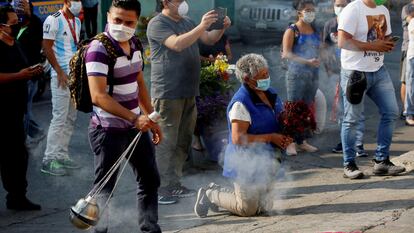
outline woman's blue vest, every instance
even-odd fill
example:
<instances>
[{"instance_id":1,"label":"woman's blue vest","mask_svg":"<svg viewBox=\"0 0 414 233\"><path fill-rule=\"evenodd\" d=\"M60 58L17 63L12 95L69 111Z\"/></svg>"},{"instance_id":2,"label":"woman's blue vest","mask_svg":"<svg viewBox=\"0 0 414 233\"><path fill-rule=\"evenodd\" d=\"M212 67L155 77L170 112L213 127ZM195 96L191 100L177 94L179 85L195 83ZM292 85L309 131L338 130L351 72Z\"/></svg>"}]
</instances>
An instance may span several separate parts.
<instances>
[{"instance_id":1,"label":"woman's blue vest","mask_svg":"<svg viewBox=\"0 0 414 233\"><path fill-rule=\"evenodd\" d=\"M279 125L278 119L279 115L283 108L283 103L278 97L276 92L274 89L270 88L266 93L270 102L274 105L274 110L262 102L254 92L244 85L242 85L233 97L228 106L227 111L227 117L229 133L229 143L226 149L224 156L223 176L231 178L237 177L237 167L231 165L235 162L231 160L237 160L237 156L240 152L247 153L251 150L252 156L262 156L257 154L258 142L253 145L244 146L234 145L231 138L232 130L230 119L228 118L230 110L235 102L241 102L247 109L250 114L251 119L251 123L247 131L248 134L261 134L278 133L281 128ZM261 154L265 154L274 155L278 148L269 143L261 143L260 147L267 152Z\"/></svg>"}]
</instances>

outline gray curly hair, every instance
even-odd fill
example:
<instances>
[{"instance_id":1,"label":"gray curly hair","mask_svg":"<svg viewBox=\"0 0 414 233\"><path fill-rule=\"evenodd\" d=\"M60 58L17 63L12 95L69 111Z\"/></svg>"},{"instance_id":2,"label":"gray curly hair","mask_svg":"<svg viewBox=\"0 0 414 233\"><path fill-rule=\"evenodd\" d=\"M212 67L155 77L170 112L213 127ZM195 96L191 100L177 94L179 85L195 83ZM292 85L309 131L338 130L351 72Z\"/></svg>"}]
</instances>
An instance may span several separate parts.
<instances>
[{"instance_id":1,"label":"gray curly hair","mask_svg":"<svg viewBox=\"0 0 414 233\"><path fill-rule=\"evenodd\" d=\"M238 80L242 83L245 81L242 79L246 77L250 79L256 76L258 72L264 68L268 68L268 63L266 59L261 55L253 53L242 56L238 61L237 60L235 74Z\"/></svg>"}]
</instances>

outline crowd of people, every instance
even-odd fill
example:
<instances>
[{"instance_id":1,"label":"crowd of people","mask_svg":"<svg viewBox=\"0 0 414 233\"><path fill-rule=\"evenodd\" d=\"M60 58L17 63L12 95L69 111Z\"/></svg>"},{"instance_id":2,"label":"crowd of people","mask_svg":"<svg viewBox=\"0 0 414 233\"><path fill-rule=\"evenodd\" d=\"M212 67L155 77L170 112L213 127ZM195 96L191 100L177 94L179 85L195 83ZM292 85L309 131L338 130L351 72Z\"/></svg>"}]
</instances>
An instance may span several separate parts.
<instances>
[{"instance_id":1,"label":"crowd of people","mask_svg":"<svg viewBox=\"0 0 414 233\"><path fill-rule=\"evenodd\" d=\"M137 205L139 229L143 232L162 232L158 222L158 205L177 203L182 198L197 195L194 210L198 217L207 217L209 209L216 212L220 207L240 216L251 216L270 211L273 204L272 193L285 156L294 156L301 152L313 153L320 150L306 141L314 135L311 129L291 135L284 134L285 122L280 120L280 115L284 110L284 102L272 87L268 62L262 55L250 53L237 60L235 74L241 85L228 104L227 113L229 142L224 152L223 176L232 181L235 190L230 191L213 182L197 191L181 184L184 164L189 155L189 148L201 149L202 143L192 144L197 117L196 98L199 94L201 61L213 62L217 55L226 54L230 60L232 56L228 38L223 34L231 25L231 19L225 16L221 29L209 29L218 19L217 11L211 10L204 14L199 25L188 17L189 4L182 0L159 0L160 12L148 24L147 34L151 55L151 90L147 89L144 80L143 44L134 34L141 14L141 3L137 0L113 0L107 15L108 20L104 32L97 35L96 20L99 1L64 0L63 8L46 19L42 27L40 21L33 13L33 7L28 1L22 0L21 11L17 11L10 5L0 7L0 76L0 106L9 113L0 115L1 122L6 122L0 135L0 144L5 151L0 157L0 169L3 186L7 192L7 208L17 210L40 210L40 205L35 204L26 198L28 154L25 143L30 138L41 140L44 131L34 120L31 108L37 77L43 73L40 55L42 50L53 69L51 74L52 114L41 171L46 174L59 176L68 175L67 169L77 169L81 166L69 156L69 145L77 113L68 84L70 78L70 61L77 53L82 38L81 33L82 23L79 17L83 8L87 38L91 38L84 56L88 84L93 108L88 130L89 141L94 157L94 176L93 189L98 189L103 179L138 133L143 133L129 160L134 173L137 186ZM344 177L352 179L362 178L365 174L356 166L355 157L368 155L363 147L364 127L364 99L369 96L379 109L380 118L373 170L373 175L398 175L406 170L390 161L390 148L395 121L400 114L391 78L384 64L384 55L394 49L397 38L392 35L389 10L383 6L386 0L333 0L335 17L327 21L322 33L315 25L315 3L311 0L295 0L293 6L298 14L297 21L288 26L284 34L282 46L282 58L287 60L288 68L286 75L287 103L304 102L309 112L314 112L316 93L318 89L320 68L323 64L330 75L339 77L336 96L338 104L341 142L331 151L343 154ZM403 49L401 79L405 90L403 115L407 125L414 126L414 20L414 1L403 8L402 20L405 31ZM99 206L107 202L116 183L116 176L112 176L102 189L98 201ZM99 223L93 230L97 233L109 232L110 208L102 215ZM148 117L155 111L162 117L157 123Z\"/></svg>"}]
</instances>

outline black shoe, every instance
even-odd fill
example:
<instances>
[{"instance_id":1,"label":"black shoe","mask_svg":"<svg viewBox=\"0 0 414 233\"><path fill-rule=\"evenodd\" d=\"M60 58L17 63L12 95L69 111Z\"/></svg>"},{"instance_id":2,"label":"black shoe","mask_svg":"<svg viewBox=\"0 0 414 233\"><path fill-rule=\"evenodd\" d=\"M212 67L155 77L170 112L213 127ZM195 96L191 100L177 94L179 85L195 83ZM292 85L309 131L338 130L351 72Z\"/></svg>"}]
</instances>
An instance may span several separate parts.
<instances>
[{"instance_id":1,"label":"black shoe","mask_svg":"<svg viewBox=\"0 0 414 233\"><path fill-rule=\"evenodd\" d=\"M363 177L364 175L362 171L360 171L356 164L353 162L350 163L344 167L344 178L355 179L359 179Z\"/></svg>"},{"instance_id":2,"label":"black shoe","mask_svg":"<svg viewBox=\"0 0 414 233\"><path fill-rule=\"evenodd\" d=\"M406 169L404 167L395 165L387 158L386 160L382 161L373 160L374 162L373 174L375 175L382 176L388 176L397 175L401 173L405 172Z\"/></svg>"},{"instance_id":3,"label":"black shoe","mask_svg":"<svg viewBox=\"0 0 414 233\"><path fill-rule=\"evenodd\" d=\"M363 145L357 145L356 148L356 157L368 157L368 153L366 153L366 151L364 149Z\"/></svg>"},{"instance_id":4,"label":"black shoe","mask_svg":"<svg viewBox=\"0 0 414 233\"><path fill-rule=\"evenodd\" d=\"M191 197L195 195L196 193L196 191L191 189L189 189L184 186L180 185L181 186L177 186L170 189L169 191L172 195L174 197L182 198Z\"/></svg>"},{"instance_id":5,"label":"black shoe","mask_svg":"<svg viewBox=\"0 0 414 233\"><path fill-rule=\"evenodd\" d=\"M343 152L342 143L338 143L332 150L333 153L342 153Z\"/></svg>"},{"instance_id":6,"label":"black shoe","mask_svg":"<svg viewBox=\"0 0 414 233\"><path fill-rule=\"evenodd\" d=\"M35 211L41 210L41 206L33 203L25 197L21 198L15 199L11 199L7 200L6 205L7 209L11 210L24 211L32 211L37 210Z\"/></svg>"},{"instance_id":7,"label":"black shoe","mask_svg":"<svg viewBox=\"0 0 414 233\"><path fill-rule=\"evenodd\" d=\"M167 194L159 194L158 197L158 204L161 205L169 205L177 203L178 201L177 197L173 197L170 193L169 195Z\"/></svg>"}]
</instances>

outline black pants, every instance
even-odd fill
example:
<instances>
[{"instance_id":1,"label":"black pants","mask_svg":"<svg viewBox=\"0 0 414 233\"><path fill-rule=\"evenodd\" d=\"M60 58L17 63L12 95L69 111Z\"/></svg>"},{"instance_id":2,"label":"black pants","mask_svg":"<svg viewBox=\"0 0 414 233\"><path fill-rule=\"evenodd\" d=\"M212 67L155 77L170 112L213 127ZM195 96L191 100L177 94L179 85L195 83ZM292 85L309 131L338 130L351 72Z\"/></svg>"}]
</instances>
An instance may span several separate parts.
<instances>
[{"instance_id":1,"label":"black pants","mask_svg":"<svg viewBox=\"0 0 414 233\"><path fill-rule=\"evenodd\" d=\"M1 178L4 188L7 192L7 200L17 200L26 196L27 183L26 176L28 164L28 154L25 142L25 136L23 120L24 112L21 106L17 106L14 104L0 102L0 107L2 108L2 112L0 115L1 128L0 133L0 166ZM2 101L7 101L8 99Z\"/></svg>"},{"instance_id":2,"label":"black pants","mask_svg":"<svg viewBox=\"0 0 414 233\"><path fill-rule=\"evenodd\" d=\"M155 153L153 144L148 133L143 133L129 161L136 177L137 189L137 198L138 220L139 227L142 232L161 232L158 222L158 188L160 184L160 179L155 158ZM107 173L120 156L126 149L138 132L137 130L119 131L107 131L98 126L98 128L89 127L89 138L91 147L95 155L95 174L94 189L96 189L97 184ZM98 198L98 203L102 209L115 183L116 173L104 187ZM109 219L109 209L107 209L101 219L97 227L97 231L106 233Z\"/></svg>"},{"instance_id":3,"label":"black pants","mask_svg":"<svg viewBox=\"0 0 414 233\"><path fill-rule=\"evenodd\" d=\"M98 6L100 4L97 4L91 8L87 8L85 7L83 8L84 12L84 20L87 37L90 38L94 37L97 33L97 24Z\"/></svg>"}]
</instances>

